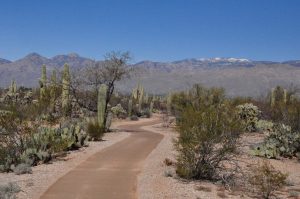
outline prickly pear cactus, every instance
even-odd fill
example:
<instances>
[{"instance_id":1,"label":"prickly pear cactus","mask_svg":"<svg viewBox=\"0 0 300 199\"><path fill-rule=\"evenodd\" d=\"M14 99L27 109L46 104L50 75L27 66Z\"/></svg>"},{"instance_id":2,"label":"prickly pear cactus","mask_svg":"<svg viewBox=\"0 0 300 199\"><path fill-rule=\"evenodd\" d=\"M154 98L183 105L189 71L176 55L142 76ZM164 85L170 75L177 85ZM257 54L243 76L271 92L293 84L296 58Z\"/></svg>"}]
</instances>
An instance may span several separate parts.
<instances>
[{"instance_id":1,"label":"prickly pear cactus","mask_svg":"<svg viewBox=\"0 0 300 199\"><path fill-rule=\"evenodd\" d=\"M300 133L298 132L292 132L290 127L283 124L277 124L273 127L275 132L271 132L269 136L264 140L264 142L256 146L254 146L252 150L252 154L269 158L276 158L280 156L287 157L291 157L296 156L299 154L300 150Z\"/></svg>"}]
</instances>

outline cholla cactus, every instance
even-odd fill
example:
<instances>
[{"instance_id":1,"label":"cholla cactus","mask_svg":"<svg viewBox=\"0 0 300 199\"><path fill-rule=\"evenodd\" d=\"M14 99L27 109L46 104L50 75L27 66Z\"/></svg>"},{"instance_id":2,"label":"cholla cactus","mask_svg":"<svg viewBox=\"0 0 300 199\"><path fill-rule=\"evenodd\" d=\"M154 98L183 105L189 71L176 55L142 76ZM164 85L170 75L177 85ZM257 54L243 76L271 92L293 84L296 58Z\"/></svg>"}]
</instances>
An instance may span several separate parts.
<instances>
[{"instance_id":1,"label":"cholla cactus","mask_svg":"<svg viewBox=\"0 0 300 199\"><path fill-rule=\"evenodd\" d=\"M126 115L127 113L125 109L120 105L122 104L117 104L117 105L111 108L111 112L115 115L114 116L120 117L122 115Z\"/></svg>"},{"instance_id":2,"label":"cholla cactus","mask_svg":"<svg viewBox=\"0 0 300 199\"><path fill-rule=\"evenodd\" d=\"M131 117L132 113L132 99L129 99L128 104L128 117Z\"/></svg>"},{"instance_id":3,"label":"cholla cactus","mask_svg":"<svg viewBox=\"0 0 300 199\"><path fill-rule=\"evenodd\" d=\"M42 65L42 72L40 82L39 80L40 86L40 99L43 100L46 98L46 86L47 82L46 69L46 65Z\"/></svg>"},{"instance_id":4,"label":"cholla cactus","mask_svg":"<svg viewBox=\"0 0 300 199\"><path fill-rule=\"evenodd\" d=\"M260 117L261 111L259 111L258 107L253 105L252 103L248 103L241 105L237 106L237 112L240 118L244 123L245 127L245 130L249 132L253 132L257 130L257 124L259 115Z\"/></svg>"},{"instance_id":5,"label":"cholla cactus","mask_svg":"<svg viewBox=\"0 0 300 199\"><path fill-rule=\"evenodd\" d=\"M62 108L65 116L69 114L70 106L70 95L69 97L70 89L70 78L69 67L66 63L64 66L64 67L62 83Z\"/></svg>"},{"instance_id":6,"label":"cholla cactus","mask_svg":"<svg viewBox=\"0 0 300 199\"><path fill-rule=\"evenodd\" d=\"M106 103L107 89L108 89L106 85L105 84L101 84L98 93L98 102L97 106L98 110L97 116L98 114L98 121L99 125L101 128L105 128L105 119L106 107Z\"/></svg>"}]
</instances>

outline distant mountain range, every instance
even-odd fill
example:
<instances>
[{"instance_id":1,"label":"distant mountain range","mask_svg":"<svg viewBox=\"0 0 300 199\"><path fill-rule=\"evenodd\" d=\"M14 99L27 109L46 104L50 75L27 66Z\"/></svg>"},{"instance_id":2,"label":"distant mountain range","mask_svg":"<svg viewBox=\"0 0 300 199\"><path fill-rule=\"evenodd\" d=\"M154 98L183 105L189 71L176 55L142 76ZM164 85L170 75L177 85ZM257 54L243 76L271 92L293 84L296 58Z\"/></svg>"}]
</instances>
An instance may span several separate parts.
<instances>
[{"instance_id":1,"label":"distant mountain range","mask_svg":"<svg viewBox=\"0 0 300 199\"><path fill-rule=\"evenodd\" d=\"M300 87L300 60L282 62L262 61L254 61L246 59L228 58L210 58L208 59L188 59L171 62L163 62L143 61L132 65L138 72L132 79L119 83L118 88L122 91L130 91L135 85L138 79L144 84L146 91L157 94L164 93L174 90L180 90L189 88L196 83L200 83L206 86L223 86L227 91L228 95L233 96L239 95L246 96L255 96L266 95L269 89L277 85L281 85L287 87L292 84ZM65 63L69 64L71 69L76 69L88 66L93 63L92 59L82 57L74 53L66 55L58 55L51 58L47 58L35 53L31 53L23 58L12 62L8 60L0 58L0 87L7 87L13 78L20 85L31 87L37 86L41 71L41 65L47 64L48 75L53 68L61 69Z\"/></svg>"}]
</instances>

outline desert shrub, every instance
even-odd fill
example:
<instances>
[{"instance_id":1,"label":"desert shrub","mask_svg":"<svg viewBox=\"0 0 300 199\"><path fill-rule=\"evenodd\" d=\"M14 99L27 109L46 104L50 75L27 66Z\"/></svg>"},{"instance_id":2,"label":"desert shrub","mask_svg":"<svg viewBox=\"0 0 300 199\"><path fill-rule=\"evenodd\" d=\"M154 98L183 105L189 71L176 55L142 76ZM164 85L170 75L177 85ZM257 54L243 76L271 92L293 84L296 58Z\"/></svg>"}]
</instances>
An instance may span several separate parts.
<instances>
[{"instance_id":1,"label":"desert shrub","mask_svg":"<svg viewBox=\"0 0 300 199\"><path fill-rule=\"evenodd\" d=\"M16 194L21 191L21 188L15 183L7 183L9 184L0 185L0 198L3 199L14 199L16 198Z\"/></svg>"},{"instance_id":2,"label":"desert shrub","mask_svg":"<svg viewBox=\"0 0 300 199\"><path fill-rule=\"evenodd\" d=\"M254 155L261 156L269 158L276 158L280 156L286 157L290 157L297 156L300 158L300 133L298 132L293 132L289 126L282 124L277 124L273 126L274 131L270 133L268 137L265 138L264 142L255 146L252 152Z\"/></svg>"},{"instance_id":3,"label":"desert shrub","mask_svg":"<svg viewBox=\"0 0 300 199\"><path fill-rule=\"evenodd\" d=\"M30 127L27 122L22 120L13 112L9 112L9 114L0 115L0 171L11 171L11 165L15 165L20 163L20 156L26 148L26 142L30 139L30 135L34 128L33 126Z\"/></svg>"},{"instance_id":4,"label":"desert shrub","mask_svg":"<svg viewBox=\"0 0 300 199\"><path fill-rule=\"evenodd\" d=\"M274 193L277 190L284 186L286 180L288 175L276 170L275 169L269 162L265 161L262 163L260 163L256 166L252 167L249 178L248 177L248 182L252 185L259 195L266 199L270 198Z\"/></svg>"},{"instance_id":5,"label":"desert shrub","mask_svg":"<svg viewBox=\"0 0 300 199\"><path fill-rule=\"evenodd\" d=\"M99 125L98 121L95 119L90 119L87 123L87 133L89 136L91 140L97 141L101 140L104 135L105 131L105 129Z\"/></svg>"},{"instance_id":6,"label":"desert shrub","mask_svg":"<svg viewBox=\"0 0 300 199\"><path fill-rule=\"evenodd\" d=\"M139 120L138 116L134 115L133 114L130 118L130 120L134 121L138 121Z\"/></svg>"},{"instance_id":7,"label":"desert shrub","mask_svg":"<svg viewBox=\"0 0 300 199\"><path fill-rule=\"evenodd\" d=\"M118 118L126 118L127 114L126 110L120 105L122 104L117 104L117 105L111 108L111 112L114 113L112 114Z\"/></svg>"},{"instance_id":8,"label":"desert shrub","mask_svg":"<svg viewBox=\"0 0 300 199\"><path fill-rule=\"evenodd\" d=\"M232 159L236 151L236 144L241 128L239 119L234 111L234 107L231 106L225 98L223 90L217 89L210 89L210 90L199 88L199 90L194 90L192 95L187 97L190 98L189 105L179 105L181 108L180 119L177 124L178 125L177 130L179 132L179 136L175 143L176 148L178 152L177 163L176 167L177 174L181 177L189 179L206 179L210 180L219 179L221 172L227 169L223 165L224 162L230 162ZM198 99L194 96L198 96Z\"/></svg>"},{"instance_id":9,"label":"desert shrub","mask_svg":"<svg viewBox=\"0 0 300 199\"><path fill-rule=\"evenodd\" d=\"M241 120L242 120L245 127L245 130L249 132L255 132L257 129L257 123L259 119L260 112L257 106L255 106L251 103L245 103L247 104L239 105L237 107L237 112Z\"/></svg>"},{"instance_id":10,"label":"desert shrub","mask_svg":"<svg viewBox=\"0 0 300 199\"><path fill-rule=\"evenodd\" d=\"M27 164L22 163L18 165L14 168L13 169L14 173L18 175L25 174L31 174L32 172L31 166Z\"/></svg>"}]
</instances>

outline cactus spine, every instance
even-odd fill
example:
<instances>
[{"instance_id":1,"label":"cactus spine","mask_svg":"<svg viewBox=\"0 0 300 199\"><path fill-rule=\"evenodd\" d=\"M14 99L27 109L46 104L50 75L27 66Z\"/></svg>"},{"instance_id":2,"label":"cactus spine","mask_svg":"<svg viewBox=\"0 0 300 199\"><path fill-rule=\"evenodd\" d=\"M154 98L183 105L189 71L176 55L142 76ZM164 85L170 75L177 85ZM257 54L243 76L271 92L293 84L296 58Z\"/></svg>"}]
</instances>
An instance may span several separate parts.
<instances>
[{"instance_id":1,"label":"cactus spine","mask_svg":"<svg viewBox=\"0 0 300 199\"><path fill-rule=\"evenodd\" d=\"M106 105L107 89L108 89L106 85L105 84L101 84L99 88L98 95L97 112L99 126L102 128L105 128L105 121Z\"/></svg>"},{"instance_id":2,"label":"cactus spine","mask_svg":"<svg viewBox=\"0 0 300 199\"><path fill-rule=\"evenodd\" d=\"M128 117L131 117L132 115L132 99L129 99L128 104Z\"/></svg>"},{"instance_id":3,"label":"cactus spine","mask_svg":"<svg viewBox=\"0 0 300 199\"><path fill-rule=\"evenodd\" d=\"M66 63L64 66L64 67L62 83L62 108L65 116L68 115L70 108L70 95L69 97L70 89L70 76L69 67Z\"/></svg>"},{"instance_id":4,"label":"cactus spine","mask_svg":"<svg viewBox=\"0 0 300 199\"><path fill-rule=\"evenodd\" d=\"M46 69L46 65L42 65L42 72L40 82L40 99L43 100L46 98L46 88L47 80Z\"/></svg>"}]
</instances>

